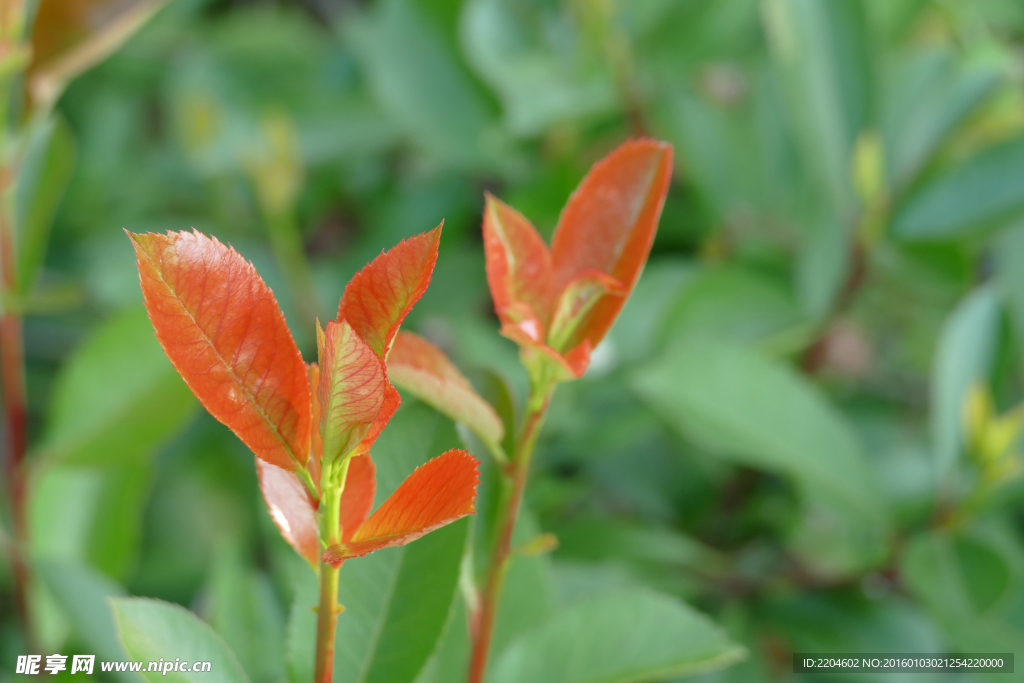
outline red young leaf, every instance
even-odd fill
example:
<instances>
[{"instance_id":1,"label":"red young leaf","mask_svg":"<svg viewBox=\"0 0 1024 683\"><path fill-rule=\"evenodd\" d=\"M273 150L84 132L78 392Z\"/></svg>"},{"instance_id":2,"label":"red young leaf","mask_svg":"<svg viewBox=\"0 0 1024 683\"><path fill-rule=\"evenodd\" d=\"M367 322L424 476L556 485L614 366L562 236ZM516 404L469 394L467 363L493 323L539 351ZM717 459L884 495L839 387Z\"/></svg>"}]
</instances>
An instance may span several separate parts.
<instances>
[{"instance_id":1,"label":"red young leaf","mask_svg":"<svg viewBox=\"0 0 1024 683\"><path fill-rule=\"evenodd\" d=\"M427 288L436 262L441 229L441 224L434 230L411 237L383 253L353 277L346 287L338 312L338 321L346 320L377 355L384 358L402 321Z\"/></svg>"},{"instance_id":2,"label":"red young leaf","mask_svg":"<svg viewBox=\"0 0 1024 683\"><path fill-rule=\"evenodd\" d=\"M325 462L332 462L345 455L361 442L381 412L384 402L387 383L383 362L357 334L347 321L329 321L326 330L318 329L317 333L320 358L321 379L318 392L321 414L320 426Z\"/></svg>"},{"instance_id":3,"label":"red young leaf","mask_svg":"<svg viewBox=\"0 0 1024 683\"><path fill-rule=\"evenodd\" d=\"M649 139L627 141L594 166L571 197L563 213L553 238L551 251L557 289L561 291L575 276L588 269L600 270L619 280L627 293L631 291L640 275L652 245L658 221L671 178L672 150L670 145ZM603 297L590 312L581 330L582 336L596 346L614 321L626 297Z\"/></svg>"},{"instance_id":4,"label":"red young leaf","mask_svg":"<svg viewBox=\"0 0 1024 683\"><path fill-rule=\"evenodd\" d=\"M257 460L257 472L264 499L271 516L284 538L298 553L315 567L319 564L321 552L316 508L296 474ZM372 507L375 491L375 467L369 455L361 455L351 460L345 486L340 503L340 520L344 539L349 539L366 519Z\"/></svg>"},{"instance_id":5,"label":"red young leaf","mask_svg":"<svg viewBox=\"0 0 1024 683\"><path fill-rule=\"evenodd\" d=\"M311 446L310 457L307 463L307 468L317 488L318 495L320 494L321 464L323 453L323 444L320 433L320 427L321 413L318 393L320 377L319 367L317 363L307 363L307 373L309 378L311 394Z\"/></svg>"},{"instance_id":6,"label":"red young leaf","mask_svg":"<svg viewBox=\"0 0 1024 683\"><path fill-rule=\"evenodd\" d=\"M164 234L129 234L135 246L145 304L159 340L168 358L207 410L234 432L259 458L293 472L306 463L310 451L311 407L309 384L305 365L270 289L262 282L252 265L228 246L194 231Z\"/></svg>"},{"instance_id":7,"label":"red young leaf","mask_svg":"<svg viewBox=\"0 0 1024 683\"><path fill-rule=\"evenodd\" d=\"M548 342L551 347L560 351L576 346L578 334L587 315L600 300L607 295L623 297L626 293L621 283L612 276L597 270L587 270L580 273L568 283L561 293L557 302L548 334Z\"/></svg>"},{"instance_id":8,"label":"red young leaf","mask_svg":"<svg viewBox=\"0 0 1024 683\"><path fill-rule=\"evenodd\" d=\"M388 362L389 376L400 386L410 391L436 409L455 420L465 423L485 440L492 443L500 442L504 434L503 423L490 404L480 397L466 379L441 350L425 339L412 333L400 331L396 337Z\"/></svg>"},{"instance_id":9,"label":"red young leaf","mask_svg":"<svg viewBox=\"0 0 1024 683\"><path fill-rule=\"evenodd\" d=\"M522 328L526 334L539 340L543 338L550 313L552 301L553 272L551 255L547 246L529 221L519 213L488 193L486 197L483 230L487 275L496 311L503 322L510 322Z\"/></svg>"},{"instance_id":10,"label":"red young leaf","mask_svg":"<svg viewBox=\"0 0 1024 683\"><path fill-rule=\"evenodd\" d=\"M261 490L271 516L286 541L304 558L314 566L318 566L321 550L318 522L315 505L310 499L306 489L295 474L257 459L256 466Z\"/></svg>"},{"instance_id":11,"label":"red young leaf","mask_svg":"<svg viewBox=\"0 0 1024 683\"><path fill-rule=\"evenodd\" d=\"M353 450L357 454L367 453L400 405L401 397L398 391L387 379L385 374L383 405L359 445Z\"/></svg>"},{"instance_id":12,"label":"red young leaf","mask_svg":"<svg viewBox=\"0 0 1024 683\"><path fill-rule=\"evenodd\" d=\"M347 559L364 555L382 548L403 545L455 520L473 513L478 479L477 461L464 450L453 449L417 468L359 529L349 541L329 547L322 556L323 561L335 566Z\"/></svg>"},{"instance_id":13,"label":"red young leaf","mask_svg":"<svg viewBox=\"0 0 1024 683\"><path fill-rule=\"evenodd\" d=\"M376 489L375 466L369 454L365 454L352 457L350 461L345 484L340 503L340 518L343 540L349 540L366 520L372 510Z\"/></svg>"}]
</instances>

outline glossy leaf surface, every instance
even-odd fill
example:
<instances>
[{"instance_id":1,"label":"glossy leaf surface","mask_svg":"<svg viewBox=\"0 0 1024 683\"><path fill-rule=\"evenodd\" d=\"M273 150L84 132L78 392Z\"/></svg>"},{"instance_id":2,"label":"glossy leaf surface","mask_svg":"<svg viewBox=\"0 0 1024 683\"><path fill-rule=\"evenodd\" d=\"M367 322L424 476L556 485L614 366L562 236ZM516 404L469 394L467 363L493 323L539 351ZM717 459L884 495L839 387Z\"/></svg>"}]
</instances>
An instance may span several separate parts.
<instances>
[{"instance_id":1,"label":"glossy leaf surface","mask_svg":"<svg viewBox=\"0 0 1024 683\"><path fill-rule=\"evenodd\" d=\"M273 295L251 265L229 246L195 232L130 235L135 246L142 286L149 315L165 353L207 410L230 428L260 459L293 471L307 462L310 444L311 414L309 382L305 365Z\"/></svg>"},{"instance_id":2,"label":"glossy leaf surface","mask_svg":"<svg viewBox=\"0 0 1024 683\"><path fill-rule=\"evenodd\" d=\"M256 465L260 488L271 517L281 533L282 537L305 559L314 567L318 565L321 548L319 538L319 524L314 503L310 498L303 484L294 473L264 462L257 459Z\"/></svg>"},{"instance_id":3,"label":"glossy leaf surface","mask_svg":"<svg viewBox=\"0 0 1024 683\"><path fill-rule=\"evenodd\" d=\"M419 538L429 532L475 511L475 496L478 479L478 461L463 450L453 449L417 468L357 531L349 541L327 548L322 560L336 566L346 559L361 556L382 548L403 545Z\"/></svg>"},{"instance_id":4,"label":"glossy leaf surface","mask_svg":"<svg viewBox=\"0 0 1024 683\"><path fill-rule=\"evenodd\" d=\"M467 380L442 351L429 341L413 333L399 332L388 360L388 375L400 386L410 391L436 409L457 421L463 422L484 439L492 443L499 443L504 435L504 427L500 418L488 402L479 396Z\"/></svg>"},{"instance_id":5,"label":"glossy leaf surface","mask_svg":"<svg viewBox=\"0 0 1024 683\"><path fill-rule=\"evenodd\" d=\"M338 312L338 320L348 322L356 332L378 356L385 357L402 321L427 288L436 262L441 231L440 225L434 230L411 237L383 253L353 277L346 287Z\"/></svg>"},{"instance_id":6,"label":"glossy leaf surface","mask_svg":"<svg viewBox=\"0 0 1024 683\"><path fill-rule=\"evenodd\" d=\"M548 342L554 349L563 349L575 347L582 340L578 338L581 332L585 332L584 323L589 312L607 295L621 300L628 293L620 282L613 277L597 270L588 270L580 273L569 282L561 293L557 302L548 335Z\"/></svg>"},{"instance_id":7,"label":"glossy leaf surface","mask_svg":"<svg viewBox=\"0 0 1024 683\"><path fill-rule=\"evenodd\" d=\"M571 197L563 213L552 240L551 252L556 286L560 291L576 276L589 269L599 270L619 280L627 292L631 291L640 275L651 248L672 173L672 151L670 145L648 139L627 141L594 166ZM613 322L624 302L625 298L607 297L594 307L582 329L582 336L596 346Z\"/></svg>"},{"instance_id":8,"label":"glossy leaf surface","mask_svg":"<svg viewBox=\"0 0 1024 683\"><path fill-rule=\"evenodd\" d=\"M156 661L162 658L166 661L210 662L211 668L205 672L177 673L180 678L187 681L210 681L214 683L248 683L248 678L234 654L219 635L192 613L178 605L147 598L113 598L111 603L118 630L129 656L135 660ZM151 681L167 680L162 673L147 672L145 677Z\"/></svg>"},{"instance_id":9,"label":"glossy leaf surface","mask_svg":"<svg viewBox=\"0 0 1024 683\"><path fill-rule=\"evenodd\" d=\"M323 442L325 462L333 462L352 450L361 441L377 418L384 404L386 381L384 363L359 336L347 321L329 321L326 330L318 330L321 379L319 383L318 396L321 414L319 425Z\"/></svg>"},{"instance_id":10,"label":"glossy leaf surface","mask_svg":"<svg viewBox=\"0 0 1024 683\"><path fill-rule=\"evenodd\" d=\"M497 313L504 321L522 325L529 337L543 339L552 304L553 270L549 249L531 223L521 214L488 193L484 215L483 233L488 280Z\"/></svg>"}]
</instances>

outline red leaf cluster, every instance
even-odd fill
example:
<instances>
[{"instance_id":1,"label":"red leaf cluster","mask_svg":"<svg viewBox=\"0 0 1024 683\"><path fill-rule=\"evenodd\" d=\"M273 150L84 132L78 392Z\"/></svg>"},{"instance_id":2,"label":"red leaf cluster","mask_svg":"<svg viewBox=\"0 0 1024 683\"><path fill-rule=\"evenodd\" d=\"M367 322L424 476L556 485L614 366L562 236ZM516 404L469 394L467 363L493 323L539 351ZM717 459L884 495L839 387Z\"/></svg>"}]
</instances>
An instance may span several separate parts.
<instances>
[{"instance_id":1,"label":"red leaf cluster","mask_svg":"<svg viewBox=\"0 0 1024 683\"><path fill-rule=\"evenodd\" d=\"M200 233L128 234L135 246L146 306L164 352L209 412L235 432L256 456L261 487L271 515L284 537L304 558L317 565L322 551L318 519L321 465L350 457L341 503L342 542L324 557L334 564L379 548L400 545L474 511L478 462L464 451L452 450L420 467L368 520L375 493L375 469L368 451L400 404L400 395L388 379L386 359L402 321L427 288L437 258L440 227L413 237L377 257L349 282L340 305L337 319L318 331L319 364L305 365L272 293L249 263L229 247ZM317 485L315 494L303 484L303 478Z\"/></svg>"},{"instance_id":2,"label":"red leaf cluster","mask_svg":"<svg viewBox=\"0 0 1024 683\"><path fill-rule=\"evenodd\" d=\"M549 249L527 218L488 194L483 224L488 280L497 313L502 323L502 333L532 353L542 354L562 369L564 377L581 377L587 369L591 352L608 331L638 279L649 254L672 174L672 149L668 144L648 139L628 141L593 166L564 208Z\"/></svg>"}]
</instances>

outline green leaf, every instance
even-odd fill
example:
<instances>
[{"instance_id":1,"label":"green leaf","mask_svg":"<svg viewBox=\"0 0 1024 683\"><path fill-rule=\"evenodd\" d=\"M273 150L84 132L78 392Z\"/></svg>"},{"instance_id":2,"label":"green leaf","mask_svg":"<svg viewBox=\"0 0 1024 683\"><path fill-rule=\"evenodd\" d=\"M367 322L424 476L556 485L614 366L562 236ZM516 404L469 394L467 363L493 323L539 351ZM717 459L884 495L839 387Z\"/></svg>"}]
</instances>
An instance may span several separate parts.
<instances>
[{"instance_id":1,"label":"green leaf","mask_svg":"<svg viewBox=\"0 0 1024 683\"><path fill-rule=\"evenodd\" d=\"M469 519L464 519L432 532L406 546L382 550L345 562L340 572L338 602L346 608L338 617L336 640L334 683L409 683L414 680L435 648L447 622L456 590L460 566L468 537ZM445 447L455 431L426 406L411 401L401 407L375 444L373 457L377 464L378 506L418 466ZM319 601L314 574L305 571L296 591L288 631L288 678L295 683L307 683L313 676L316 617L311 608ZM443 421L450 431L439 429Z\"/></svg>"},{"instance_id":2,"label":"green leaf","mask_svg":"<svg viewBox=\"0 0 1024 683\"><path fill-rule=\"evenodd\" d=\"M949 471L959 455L963 441L963 399L971 384L984 379L991 368L999 332L1000 304L995 288L991 285L979 288L966 297L949 316L940 334L934 358L930 391L930 424L936 471L939 477Z\"/></svg>"},{"instance_id":3,"label":"green leaf","mask_svg":"<svg viewBox=\"0 0 1024 683\"><path fill-rule=\"evenodd\" d=\"M126 462L150 451L176 431L191 414L197 403L164 354L153 334L144 309L140 306L117 316L100 326L76 351L64 366L56 384L50 419L42 447L46 457L75 464L109 464Z\"/></svg>"},{"instance_id":4,"label":"green leaf","mask_svg":"<svg viewBox=\"0 0 1024 683\"><path fill-rule=\"evenodd\" d=\"M431 26L407 0L385 0L360 15L350 15L345 22L345 35L365 68L371 89L385 112L405 130L406 134L430 153L452 164L476 166L488 158L485 134L491 118L485 102L444 42Z\"/></svg>"},{"instance_id":5,"label":"green leaf","mask_svg":"<svg viewBox=\"0 0 1024 683\"><path fill-rule=\"evenodd\" d=\"M765 0L762 5L772 56L782 74L789 111L808 183L821 192L820 197L844 215L851 205L850 152L857 137L873 118L873 79L866 18L860 0Z\"/></svg>"},{"instance_id":6,"label":"green leaf","mask_svg":"<svg viewBox=\"0 0 1024 683\"><path fill-rule=\"evenodd\" d=\"M29 138L25 155L19 172L15 194L15 220L19 230L19 271L21 293L31 292L43 263L53 220L74 168L76 147L70 128L62 117L54 115L39 125L29 129Z\"/></svg>"},{"instance_id":7,"label":"green leaf","mask_svg":"<svg viewBox=\"0 0 1024 683\"><path fill-rule=\"evenodd\" d=\"M80 642L100 659L111 661L124 661L127 656L118 636L108 598L117 598L125 596L124 588L88 567L77 563L50 561L46 560L35 563L37 572L69 619L73 630ZM114 673L117 678L127 681L138 681L138 677L125 673Z\"/></svg>"},{"instance_id":8,"label":"green leaf","mask_svg":"<svg viewBox=\"0 0 1024 683\"><path fill-rule=\"evenodd\" d=\"M634 375L633 385L641 397L676 428L703 445L743 463L792 477L800 483L806 494L828 498L836 505L866 519L880 521L881 512L861 447L849 426L821 393L796 372L749 349L730 343L700 339L684 339L673 346L659 359L648 364Z\"/></svg>"},{"instance_id":9,"label":"green leaf","mask_svg":"<svg viewBox=\"0 0 1024 683\"><path fill-rule=\"evenodd\" d=\"M531 6L505 0L473 0L466 4L461 25L461 41L467 59L485 81L495 89L503 104L506 125L513 134L520 136L538 135L563 122L612 111L616 105L616 92L612 77L596 50L588 50L572 24L569 8L555 4L549 8L536 3ZM563 25L557 36L547 28L556 23Z\"/></svg>"},{"instance_id":10,"label":"green leaf","mask_svg":"<svg viewBox=\"0 0 1024 683\"><path fill-rule=\"evenodd\" d=\"M902 555L900 573L911 594L927 609L954 647L961 651L991 651L1004 652L1019 651L1024 645L1024 633L1019 624L1021 550L1013 530L990 527L956 531L932 531L919 534L909 540Z\"/></svg>"},{"instance_id":11,"label":"green leaf","mask_svg":"<svg viewBox=\"0 0 1024 683\"><path fill-rule=\"evenodd\" d=\"M281 680L284 676L285 652L285 616L267 576L248 567L243 563L238 548L229 546L223 549L216 558L211 577L208 596L208 622L221 635L238 657L251 680L268 683Z\"/></svg>"},{"instance_id":12,"label":"green leaf","mask_svg":"<svg viewBox=\"0 0 1024 683\"><path fill-rule=\"evenodd\" d=\"M111 602L118 630L129 657L134 660L175 662L179 659L186 662L210 662L210 670L203 672L143 672L149 681L205 681L209 683L248 683L248 679L237 659L222 638L196 616L181 606L149 598L113 598Z\"/></svg>"},{"instance_id":13,"label":"green leaf","mask_svg":"<svg viewBox=\"0 0 1024 683\"><path fill-rule=\"evenodd\" d=\"M995 272L995 280L1000 296L1005 302L1018 339L1024 339L1024 221L1019 223L1001 234L996 243L993 253Z\"/></svg>"},{"instance_id":14,"label":"green leaf","mask_svg":"<svg viewBox=\"0 0 1024 683\"><path fill-rule=\"evenodd\" d=\"M641 589L636 589L580 602L557 614L540 628L523 636L512 644L497 661L491 681L497 683L637 683L705 672L725 667L741 659L745 653L743 648L730 642L712 621L674 598Z\"/></svg>"},{"instance_id":15,"label":"green leaf","mask_svg":"<svg viewBox=\"0 0 1024 683\"><path fill-rule=\"evenodd\" d=\"M883 129L889 178L894 186L901 187L910 182L932 157L943 141L983 103L993 91L999 80L999 73L992 68L981 67L958 69L951 54L945 51L915 52L892 70L887 89L886 105L883 117Z\"/></svg>"},{"instance_id":16,"label":"green leaf","mask_svg":"<svg viewBox=\"0 0 1024 683\"><path fill-rule=\"evenodd\" d=\"M949 170L930 181L910 196L898 209L889 227L894 236L904 240L934 240L955 238L981 229L1007 223L1024 213L1024 135L983 151L964 163Z\"/></svg>"},{"instance_id":17,"label":"green leaf","mask_svg":"<svg viewBox=\"0 0 1024 683\"><path fill-rule=\"evenodd\" d=\"M689 279L679 292L665 316L659 336L663 346L672 340L695 335L699 335L738 342L761 342L796 326L802 322L802 317L791 290L784 281L736 265L705 270Z\"/></svg>"},{"instance_id":18,"label":"green leaf","mask_svg":"<svg viewBox=\"0 0 1024 683\"><path fill-rule=\"evenodd\" d=\"M346 609L339 615L336 633L334 683L409 683L415 679L438 643L449 616L469 527L465 519L433 532L406 546L383 550L345 562L340 574L338 601ZM298 590L289 628L289 676L291 681L304 683L312 677L316 622L312 609L317 603L316 586L310 573L308 585Z\"/></svg>"}]
</instances>

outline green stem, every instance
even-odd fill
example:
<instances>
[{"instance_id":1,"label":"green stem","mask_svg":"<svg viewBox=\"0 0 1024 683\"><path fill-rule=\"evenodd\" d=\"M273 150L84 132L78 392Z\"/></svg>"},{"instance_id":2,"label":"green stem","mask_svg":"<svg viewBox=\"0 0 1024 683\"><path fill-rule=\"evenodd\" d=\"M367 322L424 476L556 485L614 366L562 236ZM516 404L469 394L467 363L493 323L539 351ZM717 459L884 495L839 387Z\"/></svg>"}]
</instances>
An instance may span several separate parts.
<instances>
[{"instance_id":1,"label":"green stem","mask_svg":"<svg viewBox=\"0 0 1024 683\"><path fill-rule=\"evenodd\" d=\"M332 683L335 635L338 612L342 611L337 602L340 566L334 567L321 561L319 574L320 586L320 599L318 608L317 633L315 660L315 683ZM324 463L322 477L322 495L320 509L320 527L321 539L326 547L341 542L342 530L340 524L340 505L351 458L346 458L339 463L330 464Z\"/></svg>"},{"instance_id":2,"label":"green stem","mask_svg":"<svg viewBox=\"0 0 1024 683\"><path fill-rule=\"evenodd\" d=\"M498 605L511 554L511 544L515 526L523 496L536 441L548 407L554 385L545 383L535 383L532 388L522 428L517 439L512 462L502 470L501 492L492 537L492 551L486 574L485 585L481 595L477 612L473 617L471 630L472 648L469 667L468 683L483 683Z\"/></svg>"}]
</instances>

